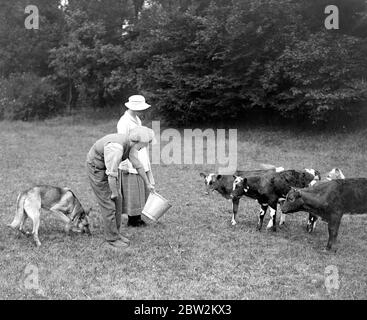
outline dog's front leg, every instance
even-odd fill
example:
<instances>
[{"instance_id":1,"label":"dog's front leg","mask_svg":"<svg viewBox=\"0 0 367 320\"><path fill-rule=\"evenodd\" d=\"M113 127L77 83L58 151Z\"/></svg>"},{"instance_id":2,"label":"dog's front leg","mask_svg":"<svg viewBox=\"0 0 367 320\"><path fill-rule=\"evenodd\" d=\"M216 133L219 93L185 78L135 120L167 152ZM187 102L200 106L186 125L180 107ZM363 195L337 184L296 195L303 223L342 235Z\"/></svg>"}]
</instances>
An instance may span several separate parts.
<instances>
[{"instance_id":1,"label":"dog's front leg","mask_svg":"<svg viewBox=\"0 0 367 320\"><path fill-rule=\"evenodd\" d=\"M232 202L232 209L233 213L231 221L231 223L233 226L237 224L236 218L237 216L239 203L239 199L233 199Z\"/></svg>"},{"instance_id":2,"label":"dog's front leg","mask_svg":"<svg viewBox=\"0 0 367 320\"><path fill-rule=\"evenodd\" d=\"M72 227L72 222L70 218L68 217L62 212L54 208L51 208L50 210L55 216L57 218L65 223L64 230L67 235L70 235L70 230L71 232L73 225Z\"/></svg>"},{"instance_id":3,"label":"dog's front leg","mask_svg":"<svg viewBox=\"0 0 367 320\"><path fill-rule=\"evenodd\" d=\"M71 234L71 230L72 226L70 222L68 223L66 223L64 227L64 232L67 234L65 235L69 235Z\"/></svg>"}]
</instances>

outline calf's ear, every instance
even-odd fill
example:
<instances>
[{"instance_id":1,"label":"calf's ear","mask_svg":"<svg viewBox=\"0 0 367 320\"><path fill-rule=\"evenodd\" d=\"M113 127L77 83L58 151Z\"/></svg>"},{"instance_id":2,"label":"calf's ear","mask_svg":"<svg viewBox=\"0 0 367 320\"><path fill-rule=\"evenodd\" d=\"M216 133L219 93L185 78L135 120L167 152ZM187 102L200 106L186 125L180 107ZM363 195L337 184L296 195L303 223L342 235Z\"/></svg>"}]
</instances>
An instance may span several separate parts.
<instances>
[{"instance_id":1,"label":"calf's ear","mask_svg":"<svg viewBox=\"0 0 367 320\"><path fill-rule=\"evenodd\" d=\"M316 170L315 169L315 174L321 181L321 175L320 171Z\"/></svg>"},{"instance_id":2,"label":"calf's ear","mask_svg":"<svg viewBox=\"0 0 367 320\"><path fill-rule=\"evenodd\" d=\"M216 179L218 180L222 178L222 175L217 175Z\"/></svg>"},{"instance_id":3,"label":"calf's ear","mask_svg":"<svg viewBox=\"0 0 367 320\"><path fill-rule=\"evenodd\" d=\"M204 173L200 173L200 176L204 178L206 178L206 175Z\"/></svg>"}]
</instances>

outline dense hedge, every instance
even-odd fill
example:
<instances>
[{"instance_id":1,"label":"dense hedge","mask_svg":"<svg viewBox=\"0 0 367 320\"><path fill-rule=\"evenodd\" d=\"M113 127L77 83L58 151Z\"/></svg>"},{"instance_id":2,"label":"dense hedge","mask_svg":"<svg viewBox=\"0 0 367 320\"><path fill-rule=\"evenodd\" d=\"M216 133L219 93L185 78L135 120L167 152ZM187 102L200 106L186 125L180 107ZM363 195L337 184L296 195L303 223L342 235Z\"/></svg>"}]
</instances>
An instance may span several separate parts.
<instances>
[{"instance_id":1,"label":"dense hedge","mask_svg":"<svg viewBox=\"0 0 367 320\"><path fill-rule=\"evenodd\" d=\"M49 79L40 77L36 75L28 73L21 74L12 74L6 79L0 79L0 119L15 120L20 120L43 119L56 114L57 112L57 93L52 83Z\"/></svg>"},{"instance_id":2,"label":"dense hedge","mask_svg":"<svg viewBox=\"0 0 367 320\"><path fill-rule=\"evenodd\" d=\"M340 30L326 30L324 26L324 10L330 1L321 0L150 0L143 6L144 1L120 0L109 0L107 5L99 0L69 0L67 7L60 8L58 0L33 0L39 6L41 17L41 29L37 32L24 30L20 13L27 0L15 0L11 6L7 1L0 22L6 19L8 28L0 29L0 73L8 80L2 80L2 104L0 116L15 119L52 114L53 103L46 106L55 96L64 103L61 109L68 110L82 106L86 108L100 108L125 101L130 94L140 93L146 96L160 115L173 123L187 124L193 121L231 119L262 110L266 113L289 119L306 119L315 123L328 121L336 117L357 114L367 97L367 12L365 0L336 0L332 3L340 8ZM34 81L32 75L40 77Z\"/></svg>"},{"instance_id":3,"label":"dense hedge","mask_svg":"<svg viewBox=\"0 0 367 320\"><path fill-rule=\"evenodd\" d=\"M131 81L153 98L162 114L172 120L185 123L207 119L235 118L255 110L276 110L282 117L308 119L314 123L331 120L336 111L339 115L348 114L355 110L354 103L366 100L367 84L367 32L361 33L353 26L340 31L327 31L322 26L324 17L320 17L320 28L314 28L312 19L302 15L309 6L303 1L225 1L213 3L201 13L194 10L182 12L178 10L167 12L160 6L155 6L144 12L137 28L138 38L131 41L127 61L136 67L121 73L121 82ZM353 19L351 12L343 19ZM346 4L341 3L341 13Z\"/></svg>"}]
</instances>

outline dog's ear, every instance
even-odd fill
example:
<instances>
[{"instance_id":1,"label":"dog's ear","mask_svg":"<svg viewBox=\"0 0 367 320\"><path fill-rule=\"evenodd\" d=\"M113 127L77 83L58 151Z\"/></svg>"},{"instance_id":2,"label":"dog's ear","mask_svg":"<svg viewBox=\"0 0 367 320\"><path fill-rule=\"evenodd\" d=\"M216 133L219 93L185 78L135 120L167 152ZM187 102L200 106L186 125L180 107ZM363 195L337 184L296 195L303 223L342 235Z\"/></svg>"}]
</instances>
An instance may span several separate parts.
<instances>
[{"instance_id":1,"label":"dog's ear","mask_svg":"<svg viewBox=\"0 0 367 320\"><path fill-rule=\"evenodd\" d=\"M200 176L204 178L206 178L206 175L204 173L200 173Z\"/></svg>"},{"instance_id":2,"label":"dog's ear","mask_svg":"<svg viewBox=\"0 0 367 320\"><path fill-rule=\"evenodd\" d=\"M88 216L92 210L92 207L88 207L85 211L85 214Z\"/></svg>"}]
</instances>

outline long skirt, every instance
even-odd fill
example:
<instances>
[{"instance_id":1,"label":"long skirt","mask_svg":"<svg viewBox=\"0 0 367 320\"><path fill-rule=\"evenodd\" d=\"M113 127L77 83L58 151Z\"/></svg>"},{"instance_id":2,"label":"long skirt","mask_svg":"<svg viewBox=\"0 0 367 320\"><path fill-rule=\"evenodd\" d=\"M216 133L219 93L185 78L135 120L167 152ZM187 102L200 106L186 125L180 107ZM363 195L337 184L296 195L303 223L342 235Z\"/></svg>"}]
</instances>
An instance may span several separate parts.
<instances>
[{"instance_id":1,"label":"long skirt","mask_svg":"<svg viewBox=\"0 0 367 320\"><path fill-rule=\"evenodd\" d=\"M122 203L121 207L122 213L130 216L134 216L141 215L143 209L149 195L149 191L140 175L126 172L119 170L119 175L121 186L122 200L121 198Z\"/></svg>"}]
</instances>

